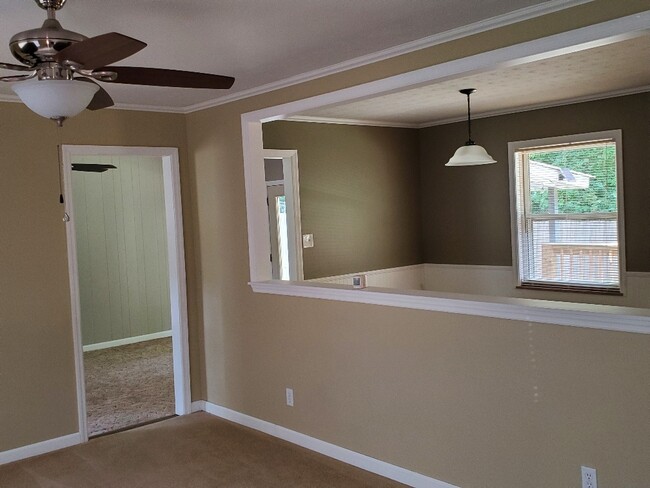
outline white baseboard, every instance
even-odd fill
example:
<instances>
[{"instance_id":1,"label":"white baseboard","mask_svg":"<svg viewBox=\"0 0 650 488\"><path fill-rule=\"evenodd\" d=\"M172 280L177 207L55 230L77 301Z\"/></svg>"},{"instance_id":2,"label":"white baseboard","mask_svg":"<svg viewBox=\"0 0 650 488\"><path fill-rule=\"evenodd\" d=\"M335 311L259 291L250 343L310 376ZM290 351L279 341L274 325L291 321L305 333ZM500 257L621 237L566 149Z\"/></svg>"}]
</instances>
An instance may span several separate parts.
<instances>
[{"instance_id":1,"label":"white baseboard","mask_svg":"<svg viewBox=\"0 0 650 488\"><path fill-rule=\"evenodd\" d=\"M197 401L192 403L192 412L203 411L238 424L257 430L335 459L362 469L416 488L459 488L455 486L385 462L303 434L239 412L204 401Z\"/></svg>"},{"instance_id":2,"label":"white baseboard","mask_svg":"<svg viewBox=\"0 0 650 488\"><path fill-rule=\"evenodd\" d=\"M172 333L171 329L166 331L149 334L125 338L116 340L93 344L85 345L83 347L83 352L98 350L147 341L162 338L171 337Z\"/></svg>"},{"instance_id":3,"label":"white baseboard","mask_svg":"<svg viewBox=\"0 0 650 488\"><path fill-rule=\"evenodd\" d=\"M29 445L6 451L0 453L0 465L6 464L28 458L75 445L79 444L83 441L79 432L72 434L52 439Z\"/></svg>"}]
</instances>

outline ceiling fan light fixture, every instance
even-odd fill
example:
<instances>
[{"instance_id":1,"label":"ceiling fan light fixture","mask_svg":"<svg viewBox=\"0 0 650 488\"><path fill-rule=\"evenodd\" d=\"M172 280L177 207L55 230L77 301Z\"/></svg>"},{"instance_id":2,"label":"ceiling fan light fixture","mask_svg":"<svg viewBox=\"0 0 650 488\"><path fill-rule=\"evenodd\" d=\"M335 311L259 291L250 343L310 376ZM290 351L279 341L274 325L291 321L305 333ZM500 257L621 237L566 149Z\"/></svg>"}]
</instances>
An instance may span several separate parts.
<instances>
[{"instance_id":1,"label":"ceiling fan light fixture","mask_svg":"<svg viewBox=\"0 0 650 488\"><path fill-rule=\"evenodd\" d=\"M467 112L468 134L468 140L464 145L457 149L455 153L444 166L469 166L489 164L497 162L487 152L482 146L476 145L471 136L471 122L470 95L477 90L473 88L458 90L463 94L467 96Z\"/></svg>"},{"instance_id":2,"label":"ceiling fan light fixture","mask_svg":"<svg viewBox=\"0 0 650 488\"><path fill-rule=\"evenodd\" d=\"M83 111L90 103L99 88L97 84L83 82L76 80L31 80L13 84L11 88L32 111L43 117L56 120L72 117Z\"/></svg>"}]
</instances>

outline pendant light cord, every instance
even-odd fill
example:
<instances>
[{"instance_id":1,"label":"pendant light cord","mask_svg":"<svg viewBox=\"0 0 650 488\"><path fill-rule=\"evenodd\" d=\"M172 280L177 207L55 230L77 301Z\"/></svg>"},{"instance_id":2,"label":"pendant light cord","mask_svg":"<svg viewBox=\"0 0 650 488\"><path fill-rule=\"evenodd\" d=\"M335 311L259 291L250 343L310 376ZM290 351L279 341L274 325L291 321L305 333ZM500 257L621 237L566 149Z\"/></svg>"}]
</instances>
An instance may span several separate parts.
<instances>
[{"instance_id":1,"label":"pendant light cord","mask_svg":"<svg viewBox=\"0 0 650 488\"><path fill-rule=\"evenodd\" d=\"M471 93L467 93L467 103L468 125L468 138L467 145L471 145L475 144L473 140L472 141L471 130L471 116L470 101L470 97Z\"/></svg>"}]
</instances>

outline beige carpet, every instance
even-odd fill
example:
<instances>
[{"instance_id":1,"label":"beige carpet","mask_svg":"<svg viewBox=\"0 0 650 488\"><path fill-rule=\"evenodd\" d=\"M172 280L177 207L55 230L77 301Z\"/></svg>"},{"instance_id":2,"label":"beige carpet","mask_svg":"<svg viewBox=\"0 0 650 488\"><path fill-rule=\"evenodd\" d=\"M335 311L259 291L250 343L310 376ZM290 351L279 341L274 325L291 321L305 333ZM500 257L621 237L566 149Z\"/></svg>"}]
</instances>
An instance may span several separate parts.
<instances>
[{"instance_id":1,"label":"beige carpet","mask_svg":"<svg viewBox=\"0 0 650 488\"><path fill-rule=\"evenodd\" d=\"M97 438L85 444L0 467L0 486L15 488L51 487L56 488L288 488L384 488L405 486L258 432L225 421L205 413L197 413L188 416L178 417L127 431Z\"/></svg>"},{"instance_id":2,"label":"beige carpet","mask_svg":"<svg viewBox=\"0 0 650 488\"><path fill-rule=\"evenodd\" d=\"M88 426L89 435L95 435L139 424L174 414L172 346L171 338L166 338L84 353Z\"/></svg>"}]
</instances>

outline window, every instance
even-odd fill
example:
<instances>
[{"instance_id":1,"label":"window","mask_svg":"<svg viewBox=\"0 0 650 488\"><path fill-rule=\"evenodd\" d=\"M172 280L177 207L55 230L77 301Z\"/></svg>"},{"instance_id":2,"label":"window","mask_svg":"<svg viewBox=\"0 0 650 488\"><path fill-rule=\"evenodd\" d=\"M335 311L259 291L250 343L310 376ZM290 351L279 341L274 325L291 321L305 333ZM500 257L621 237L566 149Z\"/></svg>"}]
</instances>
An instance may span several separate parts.
<instances>
[{"instance_id":1,"label":"window","mask_svg":"<svg viewBox=\"0 0 650 488\"><path fill-rule=\"evenodd\" d=\"M619 293L621 289L621 271L623 267L623 244L621 170L621 131L609 131L556 138L509 143L511 172L513 231L513 244L519 284L523 288L535 288L612 293Z\"/></svg>"}]
</instances>

